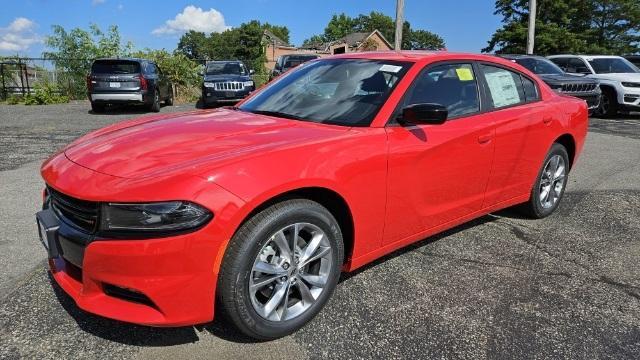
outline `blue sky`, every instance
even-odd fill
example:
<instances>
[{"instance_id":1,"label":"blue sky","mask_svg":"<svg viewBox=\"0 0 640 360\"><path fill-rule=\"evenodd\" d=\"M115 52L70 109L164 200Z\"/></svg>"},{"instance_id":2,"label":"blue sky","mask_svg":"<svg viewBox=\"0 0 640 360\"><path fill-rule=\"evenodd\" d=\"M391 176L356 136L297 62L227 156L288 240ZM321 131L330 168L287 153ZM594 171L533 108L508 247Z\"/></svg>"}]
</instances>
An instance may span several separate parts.
<instances>
[{"instance_id":1,"label":"blue sky","mask_svg":"<svg viewBox=\"0 0 640 360\"><path fill-rule=\"evenodd\" d=\"M213 0L207 1L185 0L156 1L148 0L19 0L5 2L0 17L0 54L24 54L38 57L43 50L42 39L50 33L52 24L61 25L67 29L76 27L87 28L90 23L96 23L103 29L112 24L118 25L124 39L132 41L137 48L165 48L170 51L175 48L181 33L188 29L194 29L219 31L253 19L286 26L290 29L291 41L297 45L313 34L321 33L333 14L344 12L351 16L378 10L390 16L395 17L395 0ZM500 25L501 17L494 15L494 0L463 0L451 1L405 0L405 16L414 29L426 29L439 34L445 39L448 49L454 51L479 52L486 44L490 36Z\"/></svg>"}]
</instances>

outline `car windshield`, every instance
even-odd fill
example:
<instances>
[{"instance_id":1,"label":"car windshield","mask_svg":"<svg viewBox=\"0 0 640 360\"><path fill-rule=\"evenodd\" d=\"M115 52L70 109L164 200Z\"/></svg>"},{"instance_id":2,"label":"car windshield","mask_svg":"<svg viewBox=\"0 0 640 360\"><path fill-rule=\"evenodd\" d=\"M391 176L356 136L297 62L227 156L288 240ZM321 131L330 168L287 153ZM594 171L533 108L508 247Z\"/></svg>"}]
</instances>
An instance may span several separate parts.
<instances>
[{"instance_id":1,"label":"car windshield","mask_svg":"<svg viewBox=\"0 0 640 360\"><path fill-rule=\"evenodd\" d=\"M316 56L290 56L285 59L285 61L283 65L283 69L289 69L297 66L305 62L316 59L318 57Z\"/></svg>"},{"instance_id":2,"label":"car windshield","mask_svg":"<svg viewBox=\"0 0 640 360\"><path fill-rule=\"evenodd\" d=\"M346 126L368 126L393 89L409 68L411 63L404 62L357 59L328 59L304 64L281 79L273 83L239 107L239 110L293 119Z\"/></svg>"},{"instance_id":3,"label":"car windshield","mask_svg":"<svg viewBox=\"0 0 640 360\"><path fill-rule=\"evenodd\" d=\"M588 59L589 63L597 74L618 73L636 73L640 72L640 70L635 66L627 60L622 58L595 58L589 60Z\"/></svg>"},{"instance_id":4,"label":"car windshield","mask_svg":"<svg viewBox=\"0 0 640 360\"><path fill-rule=\"evenodd\" d=\"M218 62L207 63L206 70L206 75L245 75L246 73L243 65L239 63L234 63L228 62L230 63Z\"/></svg>"},{"instance_id":5,"label":"car windshield","mask_svg":"<svg viewBox=\"0 0 640 360\"><path fill-rule=\"evenodd\" d=\"M561 75L565 73L560 68L552 62L548 60L544 59L530 58L523 58L514 60L519 64L536 74L542 74Z\"/></svg>"},{"instance_id":6,"label":"car windshield","mask_svg":"<svg viewBox=\"0 0 640 360\"><path fill-rule=\"evenodd\" d=\"M93 63L91 70L92 74L129 74L140 73L140 64L136 62L132 61L123 61L119 60L113 61L97 61Z\"/></svg>"}]
</instances>

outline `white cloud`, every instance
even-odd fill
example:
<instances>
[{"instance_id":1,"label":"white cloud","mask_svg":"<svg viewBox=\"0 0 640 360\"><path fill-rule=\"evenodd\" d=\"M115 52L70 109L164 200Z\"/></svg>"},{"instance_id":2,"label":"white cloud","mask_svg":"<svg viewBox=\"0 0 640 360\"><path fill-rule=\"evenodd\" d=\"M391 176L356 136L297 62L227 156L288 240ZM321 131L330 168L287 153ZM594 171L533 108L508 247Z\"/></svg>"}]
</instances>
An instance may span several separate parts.
<instances>
[{"instance_id":1,"label":"white cloud","mask_svg":"<svg viewBox=\"0 0 640 360\"><path fill-rule=\"evenodd\" d=\"M105 0L92 0L91 2L93 6L99 5L104 3L107 1Z\"/></svg>"},{"instance_id":2,"label":"white cloud","mask_svg":"<svg viewBox=\"0 0 640 360\"><path fill-rule=\"evenodd\" d=\"M0 27L0 51L11 52L25 51L32 45L36 43L40 43L41 41L40 37L35 33L36 23L29 19L22 17L18 17L6 27Z\"/></svg>"},{"instance_id":3,"label":"white cloud","mask_svg":"<svg viewBox=\"0 0 640 360\"><path fill-rule=\"evenodd\" d=\"M225 23L223 15L218 11L212 8L207 11L205 11L201 8L190 5L185 7L182 12L176 15L174 19L167 20L164 25L151 31L153 35L178 34L193 30L207 33L216 32L221 32L229 28Z\"/></svg>"}]
</instances>

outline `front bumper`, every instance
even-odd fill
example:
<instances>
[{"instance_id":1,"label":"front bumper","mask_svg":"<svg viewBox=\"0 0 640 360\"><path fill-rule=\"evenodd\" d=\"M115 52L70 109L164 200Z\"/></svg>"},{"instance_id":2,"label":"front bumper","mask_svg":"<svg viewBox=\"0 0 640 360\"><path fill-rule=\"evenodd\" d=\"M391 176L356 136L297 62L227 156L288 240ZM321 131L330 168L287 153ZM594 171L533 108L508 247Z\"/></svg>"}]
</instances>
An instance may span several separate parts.
<instances>
[{"instance_id":1,"label":"front bumper","mask_svg":"<svg viewBox=\"0 0 640 360\"><path fill-rule=\"evenodd\" d=\"M599 92L586 93L582 92L575 93L569 92L561 92L563 94L579 98L587 102L588 110L592 111L596 109L600 106L601 97L601 93Z\"/></svg>"},{"instance_id":2,"label":"front bumper","mask_svg":"<svg viewBox=\"0 0 640 360\"><path fill-rule=\"evenodd\" d=\"M242 90L236 91L219 91L212 88L203 87L202 92L202 99L205 104L224 103L231 103L240 101L249 95L253 91L253 87Z\"/></svg>"},{"instance_id":3,"label":"front bumper","mask_svg":"<svg viewBox=\"0 0 640 360\"><path fill-rule=\"evenodd\" d=\"M621 91L619 91L618 98L618 102L622 108L632 111L640 111L640 88L628 87L622 87Z\"/></svg>"},{"instance_id":4,"label":"front bumper","mask_svg":"<svg viewBox=\"0 0 640 360\"><path fill-rule=\"evenodd\" d=\"M213 310L215 279L212 262L215 252L211 246L197 246L199 233L159 239L139 240L106 240L92 241L89 235L73 230L57 217L57 224L49 224L47 228L58 227L57 231L50 231L48 240L51 272L56 282L76 303L83 310L109 318L138 324L156 326L181 326L207 322L213 320ZM44 210L38 214L46 213L52 210Z\"/></svg>"},{"instance_id":5,"label":"front bumper","mask_svg":"<svg viewBox=\"0 0 640 360\"><path fill-rule=\"evenodd\" d=\"M119 178L95 172L69 161L61 152L43 164L42 174L46 183L57 191L82 200L101 202L118 200L131 202L166 201L173 199L188 199L207 207L214 215L214 219L203 227L193 232L169 237L146 239L100 239L75 227L59 214L54 213L47 227L56 231L41 231L40 234L52 234L52 240L46 241L56 247L48 251L51 272L56 283L85 311L112 319L149 326L181 326L210 322L214 316L214 301L218 272L227 243L246 214L239 212L245 203L217 185L197 177L187 176L152 177L146 180Z\"/></svg>"}]
</instances>

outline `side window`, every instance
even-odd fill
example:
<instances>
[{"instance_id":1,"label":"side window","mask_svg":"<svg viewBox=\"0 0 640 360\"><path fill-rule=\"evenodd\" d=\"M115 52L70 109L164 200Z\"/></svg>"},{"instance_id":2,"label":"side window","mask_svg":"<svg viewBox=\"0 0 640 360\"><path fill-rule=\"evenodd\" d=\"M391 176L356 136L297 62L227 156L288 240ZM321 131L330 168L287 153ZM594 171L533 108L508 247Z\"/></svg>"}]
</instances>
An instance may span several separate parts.
<instances>
[{"instance_id":1,"label":"side window","mask_svg":"<svg viewBox=\"0 0 640 360\"><path fill-rule=\"evenodd\" d=\"M553 59L548 59L557 65L564 71L566 72L567 70L567 65L568 59L566 58L551 58Z\"/></svg>"},{"instance_id":2,"label":"side window","mask_svg":"<svg viewBox=\"0 0 640 360\"><path fill-rule=\"evenodd\" d=\"M585 62L582 59L578 58L570 58L568 62L567 69L566 71L570 73L585 74L591 73L587 66Z\"/></svg>"},{"instance_id":3,"label":"side window","mask_svg":"<svg viewBox=\"0 0 640 360\"><path fill-rule=\"evenodd\" d=\"M436 103L447 107L449 118L475 113L480 111L477 81L471 64L445 64L429 68L418 76L414 85L410 91L409 95L404 102L404 105L423 103Z\"/></svg>"},{"instance_id":4,"label":"side window","mask_svg":"<svg viewBox=\"0 0 640 360\"><path fill-rule=\"evenodd\" d=\"M514 105L525 102L525 96L520 74L502 68L486 65L480 65L481 68L488 87L490 98L493 104L493 108L501 108Z\"/></svg>"},{"instance_id":5,"label":"side window","mask_svg":"<svg viewBox=\"0 0 640 360\"><path fill-rule=\"evenodd\" d=\"M157 72L155 65L152 63L147 63L147 70L149 74L155 75Z\"/></svg>"},{"instance_id":6,"label":"side window","mask_svg":"<svg viewBox=\"0 0 640 360\"><path fill-rule=\"evenodd\" d=\"M539 100L539 93L538 89L536 85L533 81L528 78L524 76L521 76L522 81L524 89L525 97L527 102Z\"/></svg>"}]
</instances>

